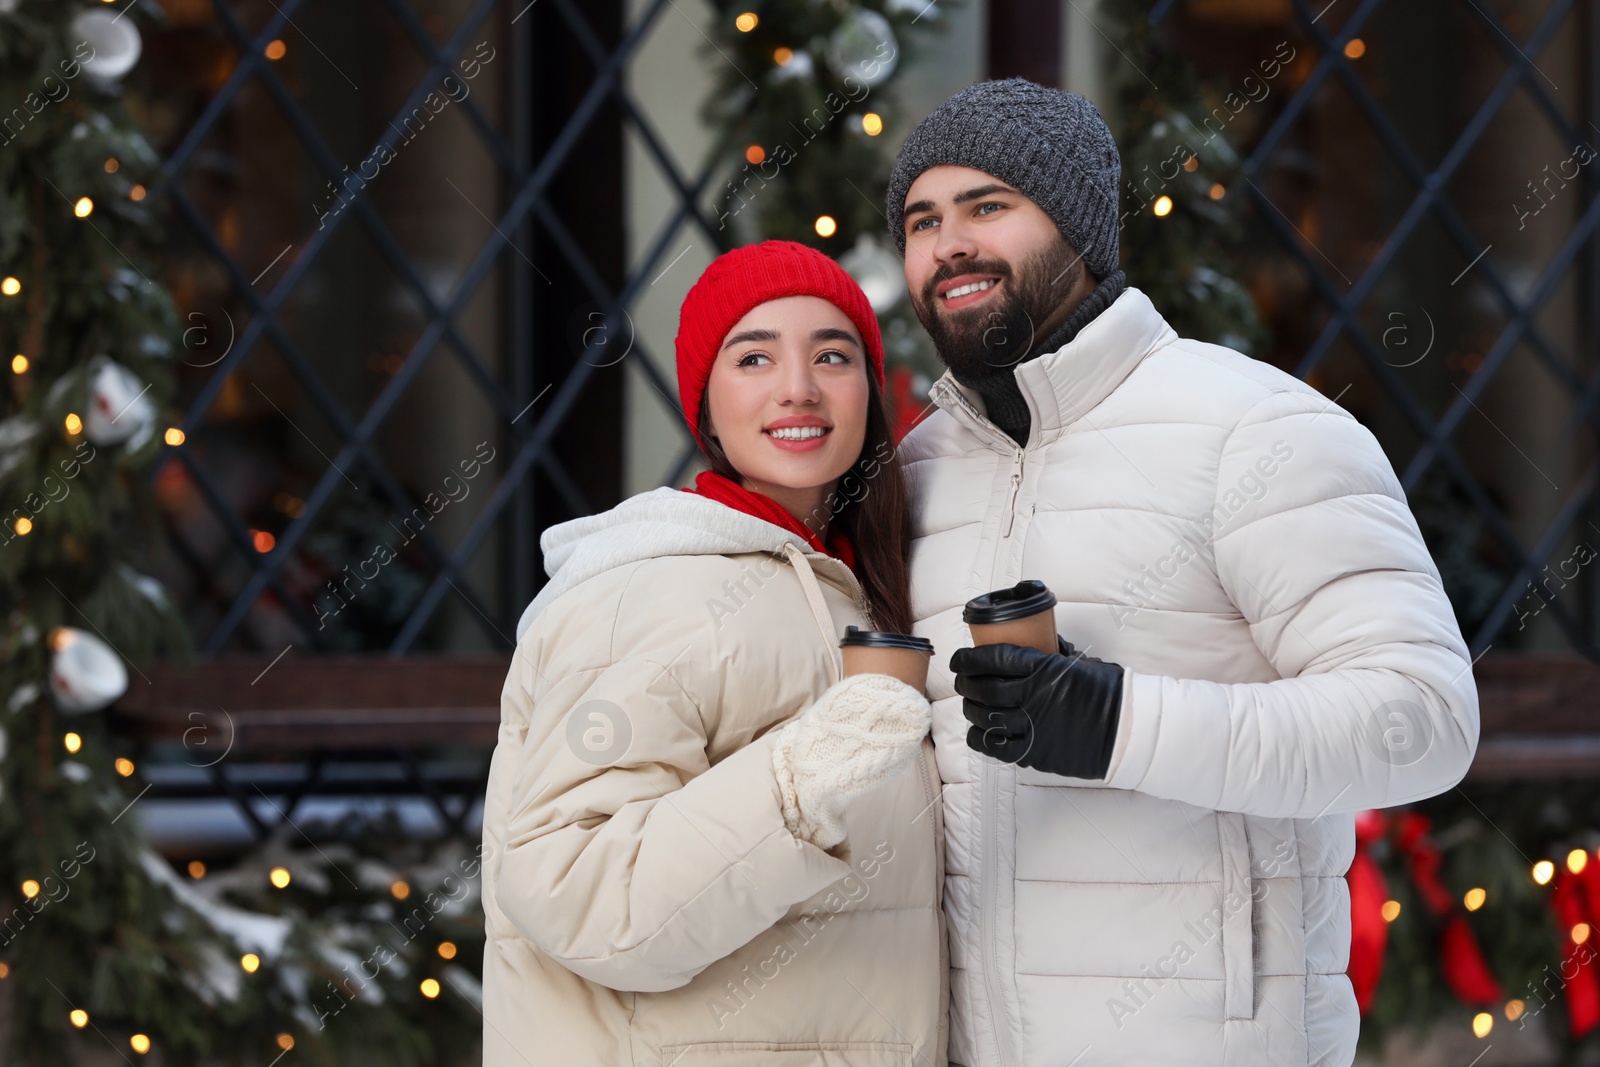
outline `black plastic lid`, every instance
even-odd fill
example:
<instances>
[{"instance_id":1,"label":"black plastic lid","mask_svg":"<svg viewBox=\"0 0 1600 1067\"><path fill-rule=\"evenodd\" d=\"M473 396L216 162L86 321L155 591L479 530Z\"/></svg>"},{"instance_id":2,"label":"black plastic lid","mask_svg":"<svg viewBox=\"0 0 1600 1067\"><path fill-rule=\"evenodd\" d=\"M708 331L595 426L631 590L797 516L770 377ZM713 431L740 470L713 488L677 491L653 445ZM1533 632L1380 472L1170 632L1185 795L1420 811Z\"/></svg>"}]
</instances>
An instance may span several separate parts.
<instances>
[{"instance_id":1,"label":"black plastic lid","mask_svg":"<svg viewBox=\"0 0 1600 1067\"><path fill-rule=\"evenodd\" d=\"M967 601L963 613L964 623L984 625L1003 623L1031 616L1054 607L1057 601L1052 591L1039 580L1024 580L1009 588L992 591Z\"/></svg>"},{"instance_id":2,"label":"black plastic lid","mask_svg":"<svg viewBox=\"0 0 1600 1067\"><path fill-rule=\"evenodd\" d=\"M881 631L863 631L854 626L847 626L845 634L839 647L869 647L906 649L931 654L935 649L928 639L900 633Z\"/></svg>"}]
</instances>

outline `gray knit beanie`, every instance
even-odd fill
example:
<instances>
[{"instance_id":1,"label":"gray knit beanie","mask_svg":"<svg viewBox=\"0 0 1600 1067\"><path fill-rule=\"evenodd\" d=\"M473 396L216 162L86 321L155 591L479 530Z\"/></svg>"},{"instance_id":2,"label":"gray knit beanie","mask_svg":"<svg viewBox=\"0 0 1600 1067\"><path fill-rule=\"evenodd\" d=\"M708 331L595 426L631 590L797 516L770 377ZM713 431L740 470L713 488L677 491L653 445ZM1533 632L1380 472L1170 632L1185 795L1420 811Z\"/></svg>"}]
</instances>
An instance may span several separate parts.
<instances>
[{"instance_id":1,"label":"gray knit beanie","mask_svg":"<svg viewBox=\"0 0 1600 1067\"><path fill-rule=\"evenodd\" d=\"M940 105L913 130L899 150L889 181L887 201L889 230L902 257L905 251L904 206L907 192L918 176L933 166L951 164L979 169L1018 189L1051 217L1097 279L1118 266L1120 158L1114 139L1094 104L1079 95L1016 78L973 84Z\"/></svg>"}]
</instances>

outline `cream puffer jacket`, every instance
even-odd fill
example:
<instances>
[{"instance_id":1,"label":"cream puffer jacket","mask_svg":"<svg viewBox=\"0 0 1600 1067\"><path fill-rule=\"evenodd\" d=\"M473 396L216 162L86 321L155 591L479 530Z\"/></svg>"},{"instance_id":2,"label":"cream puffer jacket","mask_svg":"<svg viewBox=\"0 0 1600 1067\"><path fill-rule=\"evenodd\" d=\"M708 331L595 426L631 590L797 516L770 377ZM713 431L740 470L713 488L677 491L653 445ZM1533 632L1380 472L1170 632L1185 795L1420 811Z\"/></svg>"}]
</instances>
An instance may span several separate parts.
<instances>
[{"instance_id":1,"label":"cream puffer jacket","mask_svg":"<svg viewBox=\"0 0 1600 1067\"><path fill-rule=\"evenodd\" d=\"M945 376L933 393L940 407L902 446L914 491L913 603L918 632L938 647L929 687L948 832L946 898L952 970L951 1062L969 1067L1128 1067L1141 1064L1346 1065L1353 1059L1359 1016L1346 972L1351 929L1345 873L1354 853L1353 811L1420 799L1452 787L1464 775L1478 740L1477 698L1466 647L1398 481L1373 436L1343 410L1295 378L1226 348L1180 339L1141 292L1130 288L1063 348L1017 367L1033 420L1025 449L981 415L981 401ZM1002 764L973 752L947 660L970 637L960 614L967 598L1026 578L1043 580L1058 596L1057 631L1086 653L1128 669L1109 780L1089 783Z\"/></svg>"},{"instance_id":2,"label":"cream puffer jacket","mask_svg":"<svg viewBox=\"0 0 1600 1067\"><path fill-rule=\"evenodd\" d=\"M856 580L841 562L812 552L786 531L702 497L665 488L632 499L609 512L552 528L541 541L553 580L524 613L502 699L502 723L485 803L483 890L487 935L484 969L484 1063L490 1067L669 1067L909 1067L944 1062L948 964L940 899L943 833L930 740L909 770L850 803L845 843L825 852L787 830L773 764L773 734L840 678L838 639L847 624L864 625Z\"/></svg>"}]
</instances>

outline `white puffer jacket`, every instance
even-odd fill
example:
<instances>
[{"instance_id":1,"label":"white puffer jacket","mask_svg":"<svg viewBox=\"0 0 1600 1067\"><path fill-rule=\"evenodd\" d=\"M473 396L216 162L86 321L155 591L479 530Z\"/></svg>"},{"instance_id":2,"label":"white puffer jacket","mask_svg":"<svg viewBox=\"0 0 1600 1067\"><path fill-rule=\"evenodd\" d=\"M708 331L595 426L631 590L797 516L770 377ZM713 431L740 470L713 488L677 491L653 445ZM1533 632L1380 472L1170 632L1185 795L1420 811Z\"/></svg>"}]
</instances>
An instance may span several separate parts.
<instances>
[{"instance_id":1,"label":"white puffer jacket","mask_svg":"<svg viewBox=\"0 0 1600 1067\"><path fill-rule=\"evenodd\" d=\"M944 1062L947 993L944 925L939 898L943 835L931 743L923 739L913 765L853 800L844 813L846 840L827 852L790 831L773 754L780 728L841 679L838 639L847 625L864 625L858 582L841 561L812 552L792 533L703 497L662 488L547 531L541 542L552 580L524 613L502 696L502 722L485 798L483 892L487 939L484 964L484 1064L488 1067L910 1067Z\"/></svg>"},{"instance_id":2,"label":"white puffer jacket","mask_svg":"<svg viewBox=\"0 0 1600 1067\"><path fill-rule=\"evenodd\" d=\"M940 408L903 443L916 505L911 584L918 631L939 649L929 687L946 816L946 908L952 946L950 1061L969 1067L1047 1067L1155 1064L1350 1064L1359 1028L1348 978L1349 900L1344 875L1354 854L1353 811L1415 800L1449 789L1464 775L1478 740L1477 698L1466 647L1395 474L1372 435L1347 413L1295 378L1226 348L1180 339L1140 291L1130 288L1065 347L1016 368L1033 420L1025 449L983 417L980 400L946 376L933 389ZM1109 780L1092 783L1004 765L971 751L947 656L971 640L960 613L967 598L1027 578L1043 580L1058 596L1057 631L1083 651L1128 669Z\"/></svg>"}]
</instances>

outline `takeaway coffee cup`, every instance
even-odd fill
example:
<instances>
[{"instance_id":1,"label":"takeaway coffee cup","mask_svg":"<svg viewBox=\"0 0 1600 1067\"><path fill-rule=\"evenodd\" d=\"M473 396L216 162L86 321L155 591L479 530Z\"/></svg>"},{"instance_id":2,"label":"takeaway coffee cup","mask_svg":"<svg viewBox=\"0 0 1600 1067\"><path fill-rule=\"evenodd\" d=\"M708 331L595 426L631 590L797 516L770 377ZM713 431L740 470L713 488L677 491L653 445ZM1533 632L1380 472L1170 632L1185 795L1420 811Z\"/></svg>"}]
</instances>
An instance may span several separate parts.
<instances>
[{"instance_id":1,"label":"takeaway coffee cup","mask_svg":"<svg viewBox=\"0 0 1600 1067\"><path fill-rule=\"evenodd\" d=\"M1050 653L1058 651L1053 609L1057 601L1053 593L1039 580L1025 580L1009 588L992 591L967 601L962 616L969 627L976 645L1006 643L1035 648Z\"/></svg>"},{"instance_id":2,"label":"takeaway coffee cup","mask_svg":"<svg viewBox=\"0 0 1600 1067\"><path fill-rule=\"evenodd\" d=\"M933 644L925 638L885 631L864 631L849 625L841 642L845 676L867 673L889 674L920 692L925 690L929 662L933 652Z\"/></svg>"}]
</instances>

